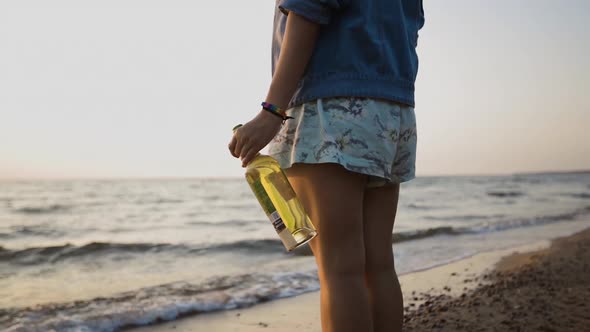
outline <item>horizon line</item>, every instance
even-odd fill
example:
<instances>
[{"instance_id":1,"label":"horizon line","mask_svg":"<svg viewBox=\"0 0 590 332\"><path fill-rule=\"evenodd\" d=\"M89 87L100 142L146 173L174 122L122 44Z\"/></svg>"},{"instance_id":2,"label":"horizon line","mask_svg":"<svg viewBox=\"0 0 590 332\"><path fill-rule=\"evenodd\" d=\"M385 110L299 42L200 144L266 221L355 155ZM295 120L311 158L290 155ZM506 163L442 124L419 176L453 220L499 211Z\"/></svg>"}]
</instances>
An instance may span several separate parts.
<instances>
[{"instance_id":1,"label":"horizon line","mask_svg":"<svg viewBox=\"0 0 590 332\"><path fill-rule=\"evenodd\" d=\"M131 176L100 176L94 177L90 176L86 177L82 176L78 177L0 177L0 182L19 181L82 181L86 180L103 181L111 181L115 180L119 181L150 180L200 180L204 179L215 180L224 180L242 178L243 176L232 175L222 176L212 176L204 175L202 176L139 176L135 177ZM416 178L425 177L460 177L483 176L507 176L530 175L559 174L581 174L590 173L590 169L573 169L571 170L556 170L534 171L521 171L502 173L462 173L448 174L450 173L416 175Z\"/></svg>"}]
</instances>

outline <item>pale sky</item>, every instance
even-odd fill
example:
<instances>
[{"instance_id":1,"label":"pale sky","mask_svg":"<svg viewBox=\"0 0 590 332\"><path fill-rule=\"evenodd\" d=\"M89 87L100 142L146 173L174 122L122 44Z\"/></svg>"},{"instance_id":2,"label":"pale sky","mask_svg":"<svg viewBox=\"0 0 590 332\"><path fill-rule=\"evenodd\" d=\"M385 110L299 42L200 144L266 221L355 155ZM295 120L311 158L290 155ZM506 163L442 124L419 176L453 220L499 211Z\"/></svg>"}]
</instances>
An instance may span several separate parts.
<instances>
[{"instance_id":1,"label":"pale sky","mask_svg":"<svg viewBox=\"0 0 590 332\"><path fill-rule=\"evenodd\" d=\"M147 177L242 176L241 163L229 155L227 147L234 124L246 122L257 113L270 81L270 49L274 4L272 0L231 1L73 0L0 1L0 178L109 177ZM541 0L425 0L426 24L419 37L420 72L416 86L418 133L417 175L466 174L501 174L529 171L590 169L590 0L547 1Z\"/></svg>"}]
</instances>

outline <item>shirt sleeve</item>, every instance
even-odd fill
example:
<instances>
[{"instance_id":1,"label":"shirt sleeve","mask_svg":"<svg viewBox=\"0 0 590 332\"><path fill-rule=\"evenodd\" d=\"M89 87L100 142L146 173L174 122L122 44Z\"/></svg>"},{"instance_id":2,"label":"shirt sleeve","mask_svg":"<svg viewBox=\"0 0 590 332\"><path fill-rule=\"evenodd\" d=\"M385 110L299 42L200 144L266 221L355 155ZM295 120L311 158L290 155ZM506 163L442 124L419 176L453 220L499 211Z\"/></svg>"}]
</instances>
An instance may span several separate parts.
<instances>
[{"instance_id":1,"label":"shirt sleeve","mask_svg":"<svg viewBox=\"0 0 590 332\"><path fill-rule=\"evenodd\" d=\"M291 11L315 23L322 24L324 25L329 23L333 12L342 9L346 0L279 0L278 7L286 16Z\"/></svg>"}]
</instances>

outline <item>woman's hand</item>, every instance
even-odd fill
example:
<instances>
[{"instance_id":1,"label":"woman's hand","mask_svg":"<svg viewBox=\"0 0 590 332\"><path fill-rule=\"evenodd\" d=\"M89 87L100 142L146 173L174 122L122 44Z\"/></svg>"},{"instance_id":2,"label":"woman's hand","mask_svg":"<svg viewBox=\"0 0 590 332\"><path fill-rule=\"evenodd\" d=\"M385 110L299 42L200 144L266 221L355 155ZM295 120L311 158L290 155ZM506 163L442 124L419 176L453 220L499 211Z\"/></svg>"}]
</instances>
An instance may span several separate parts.
<instances>
[{"instance_id":1,"label":"woman's hand","mask_svg":"<svg viewBox=\"0 0 590 332\"><path fill-rule=\"evenodd\" d=\"M255 157L257 153L269 143L276 135L280 130L282 121L281 118L266 111L261 110L259 114L253 119L244 125L240 127L235 131L231 141L228 146L230 152L233 156L242 160L242 167L246 167L249 162Z\"/></svg>"}]
</instances>

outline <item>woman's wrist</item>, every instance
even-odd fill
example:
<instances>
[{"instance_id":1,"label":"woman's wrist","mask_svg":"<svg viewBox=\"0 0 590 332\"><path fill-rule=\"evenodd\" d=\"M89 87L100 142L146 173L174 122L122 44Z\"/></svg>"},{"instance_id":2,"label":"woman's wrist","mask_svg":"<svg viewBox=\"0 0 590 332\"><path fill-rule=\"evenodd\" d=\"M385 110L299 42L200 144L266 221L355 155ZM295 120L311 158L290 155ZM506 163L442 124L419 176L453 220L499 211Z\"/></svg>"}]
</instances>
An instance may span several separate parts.
<instances>
[{"instance_id":1,"label":"woman's wrist","mask_svg":"<svg viewBox=\"0 0 590 332\"><path fill-rule=\"evenodd\" d=\"M257 116L257 117L262 119L267 123L272 124L279 123L277 124L281 124L283 123L283 119L282 118L267 111L263 109L261 109Z\"/></svg>"}]
</instances>

